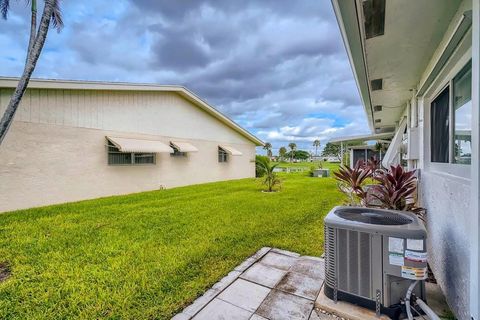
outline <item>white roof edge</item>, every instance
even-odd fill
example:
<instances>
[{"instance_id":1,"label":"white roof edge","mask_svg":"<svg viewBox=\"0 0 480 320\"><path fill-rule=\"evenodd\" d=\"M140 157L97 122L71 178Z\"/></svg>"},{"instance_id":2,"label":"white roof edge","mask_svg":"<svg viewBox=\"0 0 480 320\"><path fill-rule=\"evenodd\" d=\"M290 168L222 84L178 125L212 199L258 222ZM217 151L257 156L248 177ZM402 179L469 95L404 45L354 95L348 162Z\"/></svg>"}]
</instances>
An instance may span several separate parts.
<instances>
[{"instance_id":1,"label":"white roof edge","mask_svg":"<svg viewBox=\"0 0 480 320\"><path fill-rule=\"evenodd\" d=\"M342 142L361 141L379 140L391 138L394 136L395 132L389 132L385 133L374 134L364 135L360 135L341 137L335 138L330 140L329 142L333 144L337 144Z\"/></svg>"},{"instance_id":2,"label":"white roof edge","mask_svg":"<svg viewBox=\"0 0 480 320\"><path fill-rule=\"evenodd\" d=\"M331 0L332 5L340 31L346 51L355 80L367 117L370 130L374 133L374 119L370 94L370 89L368 81L368 76L365 55L364 44L361 36L362 32L359 22L358 14L355 1ZM350 16L354 11L355 19L348 19L348 17L343 17L348 13L347 10L350 10ZM346 25L345 20L350 23ZM341 11L343 7L344 12Z\"/></svg>"},{"instance_id":3,"label":"white roof edge","mask_svg":"<svg viewBox=\"0 0 480 320\"><path fill-rule=\"evenodd\" d=\"M159 91L176 92L220 121L251 141L258 146L263 146L264 142L243 128L231 119L210 105L184 86L178 85L163 85L148 83L137 83L119 82L97 81L69 80L57 79L48 79L33 78L29 81L28 89L59 89L82 90L101 90L124 91ZM13 77L4 77L0 76L0 88L16 88L19 78Z\"/></svg>"}]
</instances>

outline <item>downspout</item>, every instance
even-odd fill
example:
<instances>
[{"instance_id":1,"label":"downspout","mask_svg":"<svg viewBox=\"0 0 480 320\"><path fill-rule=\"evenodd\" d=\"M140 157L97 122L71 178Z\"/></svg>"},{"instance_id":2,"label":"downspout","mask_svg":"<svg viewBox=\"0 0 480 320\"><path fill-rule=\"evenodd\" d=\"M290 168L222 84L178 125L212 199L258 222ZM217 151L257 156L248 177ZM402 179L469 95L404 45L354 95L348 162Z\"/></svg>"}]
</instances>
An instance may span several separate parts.
<instances>
[{"instance_id":1,"label":"downspout","mask_svg":"<svg viewBox=\"0 0 480 320\"><path fill-rule=\"evenodd\" d=\"M343 141L342 141L340 146L341 146L340 152L341 160L341 165L344 165L343 154L344 156L343 149Z\"/></svg>"},{"instance_id":2,"label":"downspout","mask_svg":"<svg viewBox=\"0 0 480 320\"><path fill-rule=\"evenodd\" d=\"M415 127L414 128L418 127L418 113L419 115L418 108L418 101L416 96L417 94L417 90L415 89L412 90L413 94L411 102L411 109L412 120L411 127Z\"/></svg>"},{"instance_id":3,"label":"downspout","mask_svg":"<svg viewBox=\"0 0 480 320\"><path fill-rule=\"evenodd\" d=\"M411 108L412 108L411 100L407 101L406 109L407 123L407 136L410 131L410 130L413 126L412 112ZM414 167L414 161L410 159L409 151L410 147L410 141L411 140L407 139L407 154L409 157L407 161L407 166L408 170L412 170Z\"/></svg>"},{"instance_id":4,"label":"downspout","mask_svg":"<svg viewBox=\"0 0 480 320\"><path fill-rule=\"evenodd\" d=\"M480 218L480 136L480 130L479 126L480 120L480 28L480 0L472 0L473 7L472 14L472 119L472 137L471 144L472 148L471 165L471 204L469 221L471 228L469 233L470 241L470 280L469 278L470 287L469 298L470 312L472 320L480 320L480 288L479 284L480 262L480 240L479 236Z\"/></svg>"}]
</instances>

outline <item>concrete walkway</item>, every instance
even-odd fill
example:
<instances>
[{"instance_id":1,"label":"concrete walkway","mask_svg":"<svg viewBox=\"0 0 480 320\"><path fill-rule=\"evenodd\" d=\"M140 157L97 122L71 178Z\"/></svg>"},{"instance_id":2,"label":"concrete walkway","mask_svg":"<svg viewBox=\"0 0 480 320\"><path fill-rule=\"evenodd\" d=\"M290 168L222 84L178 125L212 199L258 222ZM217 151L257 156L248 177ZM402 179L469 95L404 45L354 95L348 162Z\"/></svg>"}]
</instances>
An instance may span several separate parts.
<instances>
[{"instance_id":1,"label":"concrete walkway","mask_svg":"<svg viewBox=\"0 0 480 320\"><path fill-rule=\"evenodd\" d=\"M172 319L177 320L218 320L222 319L239 320L275 320L284 319L295 320L299 319L312 320L331 319L327 315L314 309L314 304L324 280L324 260L316 257L300 256L295 253L272 248L263 248L245 261L193 303Z\"/></svg>"}]
</instances>

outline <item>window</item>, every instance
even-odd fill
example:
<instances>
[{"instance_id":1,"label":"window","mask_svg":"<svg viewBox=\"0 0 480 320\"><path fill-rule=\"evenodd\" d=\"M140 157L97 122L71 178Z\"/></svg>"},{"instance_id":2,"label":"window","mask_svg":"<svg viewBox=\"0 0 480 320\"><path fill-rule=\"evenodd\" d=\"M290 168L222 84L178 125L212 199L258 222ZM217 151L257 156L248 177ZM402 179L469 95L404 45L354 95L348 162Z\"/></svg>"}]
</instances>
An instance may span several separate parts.
<instances>
[{"instance_id":1,"label":"window","mask_svg":"<svg viewBox=\"0 0 480 320\"><path fill-rule=\"evenodd\" d=\"M449 87L446 87L440 94L431 104L431 113L430 117L431 123L431 161L434 162L449 163Z\"/></svg>"},{"instance_id":2,"label":"window","mask_svg":"<svg viewBox=\"0 0 480 320\"><path fill-rule=\"evenodd\" d=\"M366 150L364 149L353 149L353 163L354 167L356 165L358 161L365 161L366 157Z\"/></svg>"},{"instance_id":3,"label":"window","mask_svg":"<svg viewBox=\"0 0 480 320\"><path fill-rule=\"evenodd\" d=\"M188 154L186 152L182 152L176 147L171 143L170 142L170 146L174 151L174 153L170 153L170 156L177 157L184 157Z\"/></svg>"},{"instance_id":4,"label":"window","mask_svg":"<svg viewBox=\"0 0 480 320\"><path fill-rule=\"evenodd\" d=\"M431 104L430 121L431 119L431 161L442 163L471 164L471 116L472 112L471 93L471 61L462 68L450 82L449 86L443 90Z\"/></svg>"},{"instance_id":5,"label":"window","mask_svg":"<svg viewBox=\"0 0 480 320\"><path fill-rule=\"evenodd\" d=\"M155 164L156 160L156 153L137 153L121 152L111 141L107 140L108 142L107 146L108 154L108 165L134 165L151 164Z\"/></svg>"},{"instance_id":6,"label":"window","mask_svg":"<svg viewBox=\"0 0 480 320\"><path fill-rule=\"evenodd\" d=\"M453 127L453 133L454 137L453 142L454 146L453 155L453 159L454 163L465 164L471 164L471 132L472 128L471 121L472 112L471 91L471 61L461 70L453 80L453 114L454 118Z\"/></svg>"},{"instance_id":7,"label":"window","mask_svg":"<svg viewBox=\"0 0 480 320\"><path fill-rule=\"evenodd\" d=\"M218 150L218 162L228 162L228 153L226 151L219 147Z\"/></svg>"}]
</instances>

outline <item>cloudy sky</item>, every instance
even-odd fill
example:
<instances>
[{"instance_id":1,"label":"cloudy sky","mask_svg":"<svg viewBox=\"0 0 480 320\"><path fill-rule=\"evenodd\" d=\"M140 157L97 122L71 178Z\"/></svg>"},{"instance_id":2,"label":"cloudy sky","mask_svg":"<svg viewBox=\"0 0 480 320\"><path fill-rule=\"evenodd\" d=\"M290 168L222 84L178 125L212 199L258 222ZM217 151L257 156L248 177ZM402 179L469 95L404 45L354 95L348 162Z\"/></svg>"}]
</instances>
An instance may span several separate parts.
<instances>
[{"instance_id":1,"label":"cloudy sky","mask_svg":"<svg viewBox=\"0 0 480 320\"><path fill-rule=\"evenodd\" d=\"M299 0L295 1L277 0L184 0L180 1L162 0L121 0L109 1L86 0L82 1L61 1L66 26L61 33L51 32L34 76L47 78L147 82L184 85L260 138L273 144L274 152L293 141L302 149L312 151L312 140L320 139L323 146L331 137L368 133L367 123L330 2L326 0ZM0 21L0 76L19 76L22 70L28 37L28 10L22 2L12 1L12 9L7 21Z\"/></svg>"}]
</instances>

